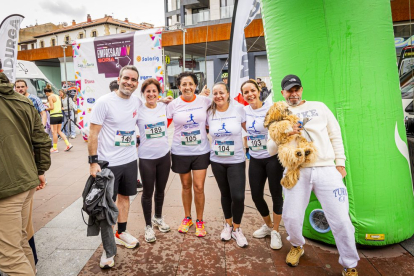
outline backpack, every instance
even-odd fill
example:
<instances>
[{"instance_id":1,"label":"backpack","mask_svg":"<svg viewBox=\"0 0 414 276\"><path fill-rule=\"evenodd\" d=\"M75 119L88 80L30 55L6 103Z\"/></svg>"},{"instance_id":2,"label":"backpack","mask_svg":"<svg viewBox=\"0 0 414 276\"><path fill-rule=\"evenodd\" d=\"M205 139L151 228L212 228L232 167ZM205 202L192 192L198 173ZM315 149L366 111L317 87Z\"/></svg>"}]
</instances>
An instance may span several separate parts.
<instances>
[{"instance_id":1,"label":"backpack","mask_svg":"<svg viewBox=\"0 0 414 276\"><path fill-rule=\"evenodd\" d=\"M91 226L85 221L84 217L83 212L87 213L92 219L93 222L92 225L94 224L96 220L100 220L106 217L102 217L104 209L101 204L102 200L105 196L106 192L106 188L107 182L103 181L97 182L95 177L90 176L87 181L82 195L83 197L83 206L81 210L83 220L86 225ZM106 168L109 163L105 161L99 161L98 163L102 170Z\"/></svg>"}]
</instances>

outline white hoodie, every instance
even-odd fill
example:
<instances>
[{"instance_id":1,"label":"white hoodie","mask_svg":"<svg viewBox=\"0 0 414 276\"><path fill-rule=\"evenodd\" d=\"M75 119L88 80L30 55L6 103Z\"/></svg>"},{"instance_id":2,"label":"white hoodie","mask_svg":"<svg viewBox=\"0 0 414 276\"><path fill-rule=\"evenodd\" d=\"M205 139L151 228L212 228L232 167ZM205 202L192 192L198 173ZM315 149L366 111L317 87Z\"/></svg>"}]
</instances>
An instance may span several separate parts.
<instances>
[{"instance_id":1,"label":"white hoodie","mask_svg":"<svg viewBox=\"0 0 414 276\"><path fill-rule=\"evenodd\" d=\"M309 135L318 151L317 160L313 163L304 167L329 166L345 166L345 162L346 158L344 152L344 148L339 124L335 117L328 107L323 102L307 101L303 104L295 107L288 107L292 112L299 117L302 122L308 118L308 122L304 126L304 130L300 131L302 135L309 140ZM271 156L277 153L277 146L273 140L269 139L268 144L268 151Z\"/></svg>"}]
</instances>

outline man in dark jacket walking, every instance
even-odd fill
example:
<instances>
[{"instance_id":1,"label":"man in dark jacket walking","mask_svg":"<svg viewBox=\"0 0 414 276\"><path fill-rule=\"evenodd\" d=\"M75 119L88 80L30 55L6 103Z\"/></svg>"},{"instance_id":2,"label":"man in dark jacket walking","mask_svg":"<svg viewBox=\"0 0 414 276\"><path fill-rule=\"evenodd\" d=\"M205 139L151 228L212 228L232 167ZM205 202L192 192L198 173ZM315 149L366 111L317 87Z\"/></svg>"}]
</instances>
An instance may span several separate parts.
<instances>
[{"instance_id":1,"label":"man in dark jacket walking","mask_svg":"<svg viewBox=\"0 0 414 276\"><path fill-rule=\"evenodd\" d=\"M28 243L26 230L30 217L30 203L37 187L45 184L44 172L49 169L51 163L50 156L50 140L44 129L39 116L31 101L13 90L13 86L4 73L0 73L0 202L0 270L10 275L35 275L35 266L32 251Z\"/></svg>"}]
</instances>

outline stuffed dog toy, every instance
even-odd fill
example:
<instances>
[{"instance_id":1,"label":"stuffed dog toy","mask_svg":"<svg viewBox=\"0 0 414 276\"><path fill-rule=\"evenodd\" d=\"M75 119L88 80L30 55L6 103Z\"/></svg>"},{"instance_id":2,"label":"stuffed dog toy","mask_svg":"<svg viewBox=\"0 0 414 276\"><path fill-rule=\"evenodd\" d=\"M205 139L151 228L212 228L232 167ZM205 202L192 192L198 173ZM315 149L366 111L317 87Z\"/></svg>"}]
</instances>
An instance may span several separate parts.
<instances>
[{"instance_id":1,"label":"stuffed dog toy","mask_svg":"<svg viewBox=\"0 0 414 276\"><path fill-rule=\"evenodd\" d=\"M269 130L269 135L278 147L278 157L283 167L286 167L286 173L281 181L281 185L289 190L296 185L300 175L300 169L303 165L312 163L316 160L316 156L317 151L312 142L309 142L300 134L289 135L293 130L293 126L297 125L300 119L290 111L286 102L282 101L274 103L267 113L264 122L264 126Z\"/></svg>"}]
</instances>

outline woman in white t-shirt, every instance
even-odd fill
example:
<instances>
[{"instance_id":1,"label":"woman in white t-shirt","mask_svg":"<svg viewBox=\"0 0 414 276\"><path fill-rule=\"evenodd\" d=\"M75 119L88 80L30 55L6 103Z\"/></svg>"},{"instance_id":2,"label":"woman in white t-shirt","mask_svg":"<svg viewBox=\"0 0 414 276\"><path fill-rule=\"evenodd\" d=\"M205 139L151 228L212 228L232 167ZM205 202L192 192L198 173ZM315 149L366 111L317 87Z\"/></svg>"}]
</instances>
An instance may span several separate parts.
<instances>
[{"instance_id":1,"label":"woman in white t-shirt","mask_svg":"<svg viewBox=\"0 0 414 276\"><path fill-rule=\"evenodd\" d=\"M145 104L138 110L138 117L137 121L140 135L140 143L138 152L140 173L143 182L142 205L146 225L145 232L145 240L153 243L156 239L153 224L158 227L161 232L166 232L170 231L170 227L164 222L162 215L162 210L164 199L164 192L169 175L171 163L167 132L166 104L157 101L161 90L160 83L155 79L151 78L144 81L141 87L141 91L145 100ZM155 193L154 199L155 205L155 215L151 218L154 189Z\"/></svg>"},{"instance_id":2,"label":"woman in white t-shirt","mask_svg":"<svg viewBox=\"0 0 414 276\"><path fill-rule=\"evenodd\" d=\"M167 118L173 121L175 129L171 150L172 164L172 169L174 173L179 173L182 185L182 195L185 217L179 227L178 231L185 234L193 224L191 216L192 192L194 188L194 200L197 214L196 229L196 236L203 237L207 234L204 227L203 216L205 200L204 190L204 186L207 168L210 162L210 147L207 136L206 127L206 112L210 105L212 100L207 97L195 95L195 91L198 84L197 78L195 74L190 72L183 72L177 78L177 85L182 94L181 96L170 103L167 108Z\"/></svg>"},{"instance_id":3,"label":"woman in white t-shirt","mask_svg":"<svg viewBox=\"0 0 414 276\"><path fill-rule=\"evenodd\" d=\"M244 107L246 114L246 120L247 142L249 147L250 157L249 168L248 172L252 198L265 223L261 228L253 233L254 238L263 238L269 235L271 236L271 242L270 247L273 249L279 249L283 246L278 230L281 218L283 204L282 189L280 182L282 178L284 170L279 161L277 155L270 156L267 150L268 131L264 126L264 119L268 110L272 104L271 102L262 102L260 99L260 90L256 81L251 79L244 82L241 86L241 92L244 99L249 105ZM273 225L270 215L268 206L264 198L264 190L266 179L267 179L273 203Z\"/></svg>"},{"instance_id":4,"label":"woman in white t-shirt","mask_svg":"<svg viewBox=\"0 0 414 276\"><path fill-rule=\"evenodd\" d=\"M207 114L207 121L212 139L210 154L210 160L213 173L215 177L221 193L221 203L225 219L224 228L221 233L221 240L227 241L233 238L240 247L246 247L248 244L246 239L241 230L240 226L244 210L245 188L246 177L245 174L245 160L244 149L242 139L242 129L245 129L245 112L243 108L240 104L230 102L230 94L227 85L223 82L219 82L214 85L212 90L213 96L213 102Z\"/></svg>"}]
</instances>

